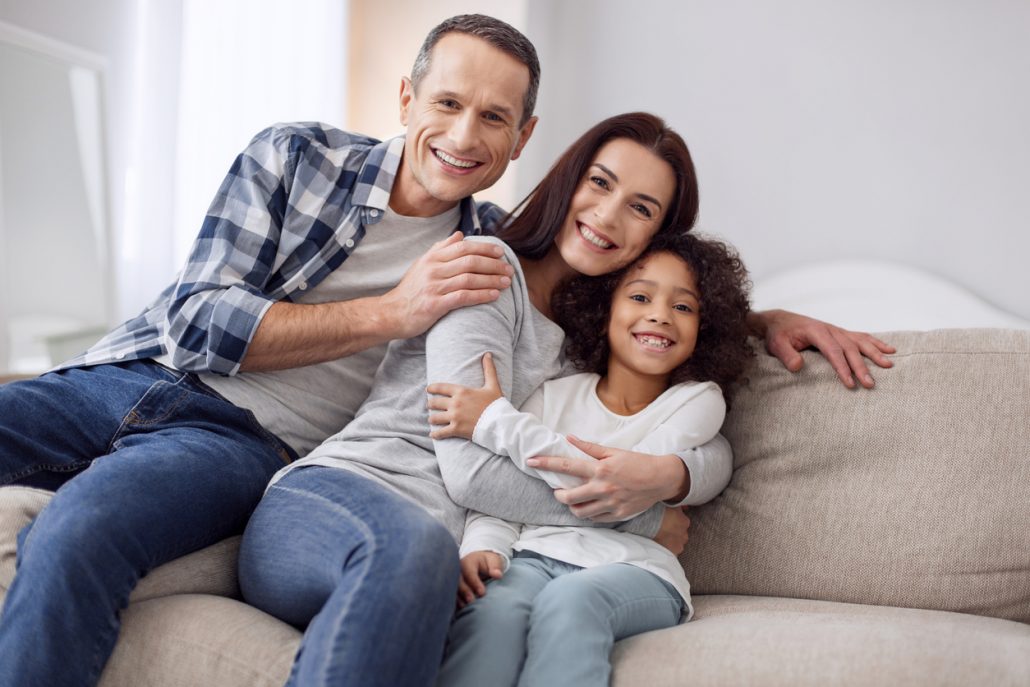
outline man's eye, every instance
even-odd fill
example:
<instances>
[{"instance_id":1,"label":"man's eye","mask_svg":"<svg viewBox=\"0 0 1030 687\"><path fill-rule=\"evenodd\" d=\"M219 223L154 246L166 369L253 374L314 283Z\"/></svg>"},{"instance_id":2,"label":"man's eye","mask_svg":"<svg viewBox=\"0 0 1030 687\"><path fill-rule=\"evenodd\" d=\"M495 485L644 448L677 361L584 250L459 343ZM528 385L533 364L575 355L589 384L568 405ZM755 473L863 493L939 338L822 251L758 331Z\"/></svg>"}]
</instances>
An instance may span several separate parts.
<instances>
[{"instance_id":1,"label":"man's eye","mask_svg":"<svg viewBox=\"0 0 1030 687\"><path fill-rule=\"evenodd\" d=\"M504 122L503 118L495 113L485 113L485 118L493 122Z\"/></svg>"},{"instance_id":2,"label":"man's eye","mask_svg":"<svg viewBox=\"0 0 1030 687\"><path fill-rule=\"evenodd\" d=\"M448 99L440 101L441 106L451 109L455 109L458 107L458 103L453 100Z\"/></svg>"}]
</instances>

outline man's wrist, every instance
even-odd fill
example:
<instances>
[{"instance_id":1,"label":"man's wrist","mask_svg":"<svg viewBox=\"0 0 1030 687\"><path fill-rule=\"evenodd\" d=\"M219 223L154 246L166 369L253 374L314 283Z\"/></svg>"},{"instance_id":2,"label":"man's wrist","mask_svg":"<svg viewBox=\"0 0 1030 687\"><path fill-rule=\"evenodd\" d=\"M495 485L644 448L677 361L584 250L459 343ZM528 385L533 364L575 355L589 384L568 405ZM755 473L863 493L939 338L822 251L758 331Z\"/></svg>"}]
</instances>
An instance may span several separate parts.
<instances>
[{"instance_id":1,"label":"man's wrist","mask_svg":"<svg viewBox=\"0 0 1030 687\"><path fill-rule=\"evenodd\" d=\"M764 311L760 312L751 310L746 317L746 322L752 334L759 338L765 338L768 327L768 316L775 311Z\"/></svg>"}]
</instances>

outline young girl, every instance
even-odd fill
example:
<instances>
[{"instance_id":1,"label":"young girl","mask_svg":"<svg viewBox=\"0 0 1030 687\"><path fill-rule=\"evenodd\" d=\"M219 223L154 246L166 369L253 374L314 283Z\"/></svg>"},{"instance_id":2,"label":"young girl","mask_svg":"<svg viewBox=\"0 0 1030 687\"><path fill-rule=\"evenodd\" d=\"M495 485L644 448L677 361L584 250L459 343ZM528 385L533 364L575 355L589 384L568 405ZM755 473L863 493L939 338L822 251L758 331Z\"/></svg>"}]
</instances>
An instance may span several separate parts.
<instances>
[{"instance_id":1,"label":"young girl","mask_svg":"<svg viewBox=\"0 0 1030 687\"><path fill-rule=\"evenodd\" d=\"M568 354L577 367L593 371L545 382L518 411L503 397L488 353L483 360L485 385L477 389L448 384L430 384L433 438L461 436L513 460L520 468L558 488L574 488L576 478L532 469L533 455L562 455L575 459L594 460L562 438L572 428L587 441L654 454L682 452L707 442L718 432L725 414L724 395L741 375L752 353L746 341L747 275L738 257L723 244L688 234L658 236L645 253L627 268L601 279L579 278L555 294L554 313L569 337ZM600 528L527 526L469 512L461 550L460 609L452 625L438 685L608 685L610 671L609 654L614 641L646 631L672 626L692 616L688 583L673 552L638 535ZM705 480L705 474L691 473L692 480ZM480 579L490 578L488 594Z\"/></svg>"}]
</instances>

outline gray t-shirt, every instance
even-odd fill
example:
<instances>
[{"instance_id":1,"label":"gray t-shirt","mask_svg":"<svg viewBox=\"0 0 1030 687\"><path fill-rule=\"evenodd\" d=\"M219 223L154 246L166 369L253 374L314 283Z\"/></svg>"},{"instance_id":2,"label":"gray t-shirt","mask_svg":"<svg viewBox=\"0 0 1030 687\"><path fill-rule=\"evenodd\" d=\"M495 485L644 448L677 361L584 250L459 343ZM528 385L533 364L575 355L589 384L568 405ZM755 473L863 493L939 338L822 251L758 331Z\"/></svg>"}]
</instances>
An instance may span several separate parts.
<instances>
[{"instance_id":1,"label":"gray t-shirt","mask_svg":"<svg viewBox=\"0 0 1030 687\"><path fill-rule=\"evenodd\" d=\"M417 503L444 524L459 542L463 531L466 507L504 519L539 525L594 525L578 518L554 498L551 488L543 481L522 473L510 460L463 439L430 440L426 385L438 381L478 386L483 384L481 356L491 351L505 397L521 405L542 382L563 373L563 331L531 305L522 271L514 253L498 239L476 236L465 240L493 241L505 247L507 259L515 269L512 285L493 303L457 309L444 316L425 335L391 343L375 379L373 390L352 421L307 456L278 472L273 483L292 469L314 465L350 470L375 480ZM660 505L619 528L649 537L656 533L665 507Z\"/></svg>"},{"instance_id":2,"label":"gray t-shirt","mask_svg":"<svg viewBox=\"0 0 1030 687\"><path fill-rule=\"evenodd\" d=\"M301 367L270 372L243 372L231 377L213 374L199 374L201 380L235 405L252 411L261 425L285 442L300 456L307 454L325 439L352 420L357 409L369 392L374 374L387 350L385 343L340 359ZM349 300L381 295L395 287L409 267L435 243L455 231L460 221L460 207L430 218L402 217L389 209L378 223L366 227L366 235L340 267L295 302L310 304Z\"/></svg>"}]
</instances>

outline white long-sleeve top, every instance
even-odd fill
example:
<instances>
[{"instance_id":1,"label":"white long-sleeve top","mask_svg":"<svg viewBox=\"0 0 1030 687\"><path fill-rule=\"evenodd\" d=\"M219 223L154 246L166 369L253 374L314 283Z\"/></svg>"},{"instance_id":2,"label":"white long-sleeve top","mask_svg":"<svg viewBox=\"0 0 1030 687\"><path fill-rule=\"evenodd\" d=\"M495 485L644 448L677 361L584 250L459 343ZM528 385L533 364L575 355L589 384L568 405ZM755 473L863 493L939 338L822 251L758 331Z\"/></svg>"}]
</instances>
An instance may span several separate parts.
<instances>
[{"instance_id":1,"label":"white long-sleeve top","mask_svg":"<svg viewBox=\"0 0 1030 687\"><path fill-rule=\"evenodd\" d=\"M685 452L716 437L725 415L725 403L719 387L711 382L675 384L640 412L626 417L613 412L602 403L595 390L601 377L590 372L544 382L517 411L505 398L498 399L484 411L475 428L472 441L498 454L507 455L522 471L541 478L554 488L570 488L581 483L577 478L527 467L526 460L537 455L557 455L586 460L595 460L570 444L563 436L568 433L603 445L657 455ZM489 549L509 560L513 549L531 551L581 567L620 562L646 569L674 586L685 601L685 621L693 615L688 582L675 555L654 541L632 534L604 529L572 526L534 526L516 523L469 511L460 555ZM697 505L713 498L727 485L732 469L731 459L718 459L718 464L698 458L690 468L691 488L681 505Z\"/></svg>"}]
</instances>

